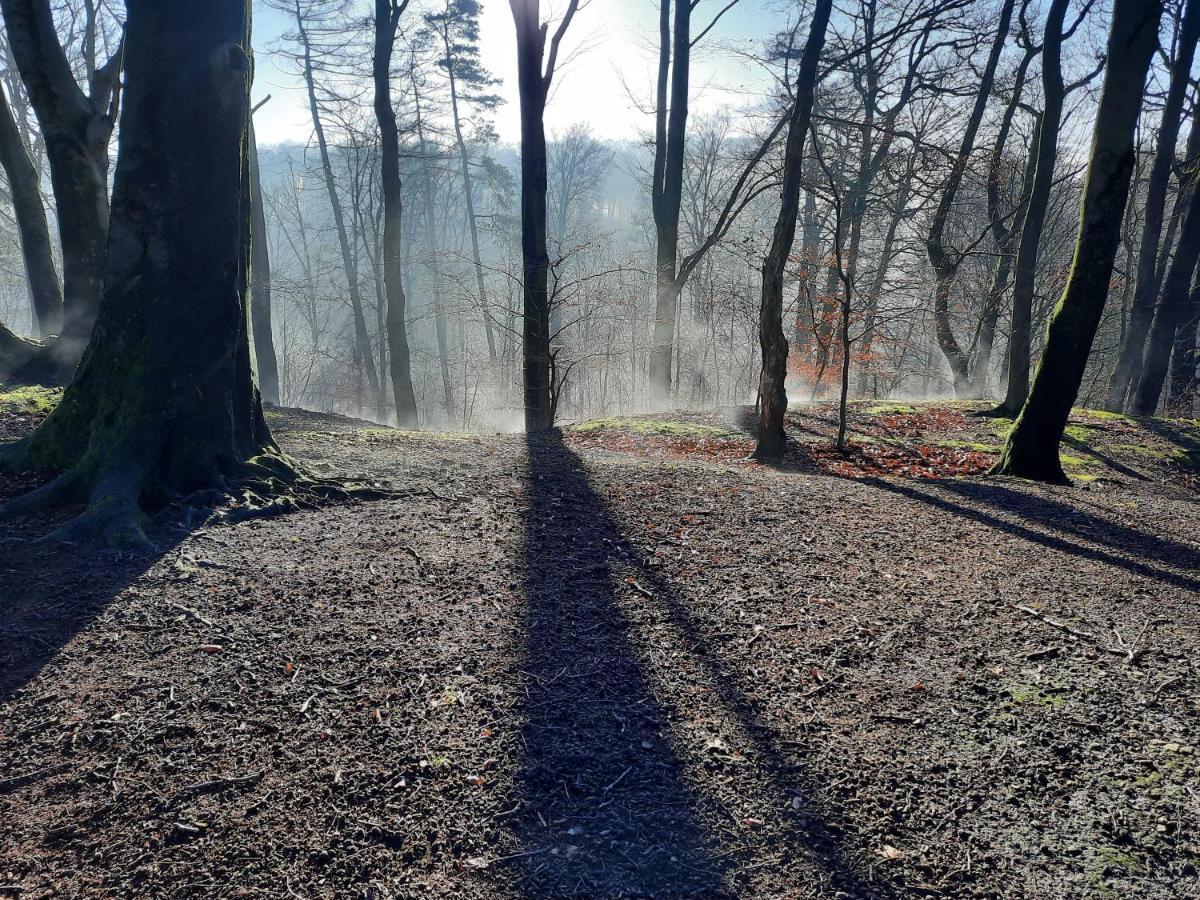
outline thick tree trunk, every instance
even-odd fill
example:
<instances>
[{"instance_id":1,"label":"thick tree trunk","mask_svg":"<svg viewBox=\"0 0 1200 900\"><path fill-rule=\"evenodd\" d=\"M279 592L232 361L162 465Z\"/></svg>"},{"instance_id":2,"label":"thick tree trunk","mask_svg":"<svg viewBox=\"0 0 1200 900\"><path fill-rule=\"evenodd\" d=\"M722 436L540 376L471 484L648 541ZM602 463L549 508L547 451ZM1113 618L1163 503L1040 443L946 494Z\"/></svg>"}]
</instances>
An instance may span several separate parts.
<instances>
[{"instance_id":1,"label":"thick tree trunk","mask_svg":"<svg viewBox=\"0 0 1200 900\"><path fill-rule=\"evenodd\" d=\"M976 136L991 92L998 61L1008 36L1015 0L1004 0L1000 13L999 24L981 77L978 91L961 142L926 239L926 249L935 277L934 300L934 324L937 343L950 367L956 394L968 392L970 383L970 360L954 336L950 314L950 298L960 261L957 253L945 244L944 234L955 199L969 163Z\"/></svg>"},{"instance_id":2,"label":"thick tree trunk","mask_svg":"<svg viewBox=\"0 0 1200 900\"><path fill-rule=\"evenodd\" d=\"M55 533L70 540L101 538L115 544L144 544L141 510L196 491L226 487L232 479L255 479L267 485L296 480L298 474L273 444L252 379L246 305L250 236L248 141L250 62L249 4L244 0L128 0L128 90L113 197L105 297L93 338L59 406L31 436L2 450L5 464L66 470L46 487L10 503L0 513L9 516L56 503L88 501L88 510Z\"/></svg>"},{"instance_id":3,"label":"thick tree trunk","mask_svg":"<svg viewBox=\"0 0 1200 900\"><path fill-rule=\"evenodd\" d=\"M1169 361L1177 329L1187 322L1190 310L1189 289L1200 255L1200 191L1195 184L1189 194L1178 245L1169 265L1160 296L1156 305L1140 368L1140 376L1129 398L1128 411L1134 415L1152 415L1157 408L1167 374ZM1195 173L1188 175L1188 181L1195 181ZM1200 161L1192 161L1191 166L1200 165Z\"/></svg>"},{"instance_id":4,"label":"thick tree trunk","mask_svg":"<svg viewBox=\"0 0 1200 900\"><path fill-rule=\"evenodd\" d=\"M1158 0L1114 0L1105 81L1098 109L1074 255L1066 287L1051 318L1047 341L1028 396L993 473L1068 484L1059 459L1058 446L1080 385L1108 292L1135 160L1134 134L1142 103L1146 74L1156 45L1162 6Z\"/></svg>"},{"instance_id":5,"label":"thick tree trunk","mask_svg":"<svg viewBox=\"0 0 1200 900\"><path fill-rule=\"evenodd\" d=\"M279 386L278 367L273 339L270 254L267 239L265 212L262 198L258 154L252 120L248 130L249 171L251 199L251 325L258 386L263 400L276 405L279 401Z\"/></svg>"},{"instance_id":6,"label":"thick tree trunk","mask_svg":"<svg viewBox=\"0 0 1200 900\"><path fill-rule=\"evenodd\" d=\"M0 89L0 162L7 176L14 214L17 226L33 314L35 336L43 339L59 334L62 327L63 304L62 291L54 261L50 235L40 190L38 173L25 145L4 93Z\"/></svg>"},{"instance_id":7,"label":"thick tree trunk","mask_svg":"<svg viewBox=\"0 0 1200 900\"><path fill-rule=\"evenodd\" d=\"M763 268L759 326L762 366L758 396L759 411L757 441L754 457L762 461L777 461L782 457L786 443L784 421L787 405L785 386L788 346L782 323L784 277L797 226L805 140L809 129L817 79L817 68L831 12L832 0L816 0L808 36L799 65L793 106L789 118L782 179L780 208Z\"/></svg>"},{"instance_id":8,"label":"thick tree trunk","mask_svg":"<svg viewBox=\"0 0 1200 900\"><path fill-rule=\"evenodd\" d=\"M1032 319L1039 247L1053 183L1065 89L1061 71L1061 52L1064 22L1069 0L1053 0L1047 15L1043 42L1042 67L1043 105L1037 135L1034 176L1026 206L1014 271L1012 311L1008 349L1008 378L1005 398L999 409L1006 415L1015 417L1023 405L1028 394L1032 341Z\"/></svg>"},{"instance_id":9,"label":"thick tree trunk","mask_svg":"<svg viewBox=\"0 0 1200 900\"><path fill-rule=\"evenodd\" d=\"M381 174L383 201L383 226L382 249L386 298L386 326L390 357L390 373L398 427L413 428L418 424L417 408L411 375L411 365L406 326L406 299L402 275L403 191L399 167L399 137L391 96L390 65L400 13L407 4L407 0L376 0L373 68L374 110L380 132Z\"/></svg>"},{"instance_id":10,"label":"thick tree trunk","mask_svg":"<svg viewBox=\"0 0 1200 900\"><path fill-rule=\"evenodd\" d=\"M1187 0L1180 29L1177 57L1172 65L1170 82L1162 114L1155 153L1146 189L1143 230L1139 250L1134 294L1129 319L1116 364L1108 385L1106 408L1116 412L1123 410L1141 376L1141 365L1146 339L1155 311L1155 299L1160 281L1157 276L1160 245L1166 199L1192 66L1200 30L1200 0Z\"/></svg>"},{"instance_id":11,"label":"thick tree trunk","mask_svg":"<svg viewBox=\"0 0 1200 900\"><path fill-rule=\"evenodd\" d=\"M115 120L120 92L118 77L122 51L92 73L88 95L78 86L56 32L49 0L0 0L11 49L41 129L48 160L56 208L63 265L64 304L61 337L48 346L52 361L62 380L68 380L91 334L102 296L109 211L108 184L108 146Z\"/></svg>"}]
</instances>

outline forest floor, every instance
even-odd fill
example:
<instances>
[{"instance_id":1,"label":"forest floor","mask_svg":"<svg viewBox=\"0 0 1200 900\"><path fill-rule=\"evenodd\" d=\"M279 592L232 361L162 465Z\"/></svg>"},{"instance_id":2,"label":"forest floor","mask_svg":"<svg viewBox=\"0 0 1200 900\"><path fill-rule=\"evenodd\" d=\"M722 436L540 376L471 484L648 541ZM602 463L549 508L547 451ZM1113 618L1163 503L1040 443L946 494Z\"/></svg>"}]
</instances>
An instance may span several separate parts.
<instances>
[{"instance_id":1,"label":"forest floor","mask_svg":"<svg viewBox=\"0 0 1200 900\"><path fill-rule=\"evenodd\" d=\"M1078 413L1062 450L1077 484L1065 489L980 477L1000 445L1002 424L966 416L962 404L855 404L848 456L831 449L832 405L800 406L788 415L793 451L779 469L749 463L748 410L600 420L535 438L399 432L344 418L280 409L269 416L283 447L320 471L392 481L396 496L228 525L185 528L167 510L153 522L158 553L138 555L32 543L53 517L6 525L0 539L0 897L395 897L1178 898L1200 894L1200 494L1200 423ZM46 410L38 396L0 395L0 438L26 432ZM39 479L0 478L0 502Z\"/></svg>"}]
</instances>

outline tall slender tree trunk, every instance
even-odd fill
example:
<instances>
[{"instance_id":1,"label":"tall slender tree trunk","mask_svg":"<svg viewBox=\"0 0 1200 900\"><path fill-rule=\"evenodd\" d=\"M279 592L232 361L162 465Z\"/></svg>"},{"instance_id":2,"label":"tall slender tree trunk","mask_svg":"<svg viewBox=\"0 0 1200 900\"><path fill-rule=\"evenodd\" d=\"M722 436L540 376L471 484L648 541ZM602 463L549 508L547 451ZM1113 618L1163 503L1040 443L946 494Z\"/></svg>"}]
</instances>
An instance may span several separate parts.
<instances>
[{"instance_id":1,"label":"tall slender tree trunk","mask_svg":"<svg viewBox=\"0 0 1200 900\"><path fill-rule=\"evenodd\" d=\"M978 131L990 96L999 59L1008 36L1015 0L1004 0L1001 8L998 27L980 81L979 89L965 128L958 153L954 161L926 239L926 249L935 276L934 303L935 338L951 370L955 393L966 393L970 383L969 358L954 336L950 314L950 298L961 260L957 252L946 245L944 236L954 202L968 165Z\"/></svg>"},{"instance_id":2,"label":"tall slender tree trunk","mask_svg":"<svg viewBox=\"0 0 1200 900\"><path fill-rule=\"evenodd\" d=\"M451 99L451 111L463 182L465 209L480 306L483 318L490 363L494 365L497 360L496 344L483 267L473 193L473 184L470 172L470 158L461 123L457 85L452 56L452 50L447 32L443 30Z\"/></svg>"},{"instance_id":3,"label":"tall slender tree trunk","mask_svg":"<svg viewBox=\"0 0 1200 900\"><path fill-rule=\"evenodd\" d=\"M0 517L87 500L87 510L55 533L66 539L145 545L142 512L176 498L235 482L262 490L300 477L272 441L252 379L247 322L250 227L248 140L250 72L250 5L244 0L208 0L199 16L199 4L167 0L128 0L128 90L113 197L105 296L93 338L59 406L28 438L0 449L3 464L66 470L56 480L0 509Z\"/></svg>"},{"instance_id":4,"label":"tall slender tree trunk","mask_svg":"<svg viewBox=\"0 0 1200 900\"><path fill-rule=\"evenodd\" d=\"M1192 65L1200 33L1200 0L1186 0L1180 29L1177 56L1171 68L1171 77L1163 109L1154 157L1147 183L1144 205L1144 222L1138 257L1134 294L1128 323L1114 370L1108 384L1106 409L1119 412L1124 408L1140 378L1144 347L1155 309L1155 300L1160 282L1156 273L1162 271L1158 263L1166 200Z\"/></svg>"},{"instance_id":5,"label":"tall slender tree trunk","mask_svg":"<svg viewBox=\"0 0 1200 900\"><path fill-rule=\"evenodd\" d=\"M805 140L809 129L817 79L817 68L831 12L832 0L816 0L808 36L799 65L793 105L788 122L781 190L781 202L768 253L764 261L760 309L759 333L762 358L762 371L758 394L759 410L756 458L763 461L777 461L782 457L786 443L784 420L787 407L785 384L788 346L782 323L784 277L797 226Z\"/></svg>"},{"instance_id":6,"label":"tall slender tree trunk","mask_svg":"<svg viewBox=\"0 0 1200 900\"><path fill-rule=\"evenodd\" d=\"M117 115L121 91L118 79L122 54L120 47L108 62L91 70L87 95L78 85L57 34L49 0L0 0L10 47L40 127L49 165L56 209L63 264L64 303L61 336L48 348L52 363L62 381L69 379L91 334L102 296L109 215L108 178L108 146Z\"/></svg>"},{"instance_id":7,"label":"tall slender tree trunk","mask_svg":"<svg viewBox=\"0 0 1200 900\"><path fill-rule=\"evenodd\" d=\"M1027 201L1037 163L1037 152L1028 153L1020 189L1020 196L1010 222L1006 224L1000 205L1000 192L1003 175L1004 153L1015 115L1021 103L1028 67L1038 51L1029 47L1018 66L1012 95L1003 115L990 160L986 192L990 227L997 252L997 258L988 292L971 363L972 377L971 394L973 398L982 398L988 394L988 379L996 329L1013 266L1013 242L1022 230Z\"/></svg>"},{"instance_id":8,"label":"tall slender tree trunk","mask_svg":"<svg viewBox=\"0 0 1200 900\"><path fill-rule=\"evenodd\" d=\"M258 385L263 400L268 403L279 404L279 378L272 326L271 269L257 148L252 118L248 128L249 173L251 198L251 327Z\"/></svg>"},{"instance_id":9,"label":"tall slender tree trunk","mask_svg":"<svg viewBox=\"0 0 1200 900\"><path fill-rule=\"evenodd\" d=\"M878 263L865 299L861 348L862 363L855 392L861 397L866 395L871 371L870 355L873 347L881 297L892 258L897 233L907 207L915 165L916 155L910 154L905 175L901 180L894 198L894 204L881 248Z\"/></svg>"},{"instance_id":10,"label":"tall slender tree trunk","mask_svg":"<svg viewBox=\"0 0 1200 900\"><path fill-rule=\"evenodd\" d=\"M547 153L544 126L544 111L554 72L559 44L579 5L579 0L570 0L547 51L546 42L548 27L540 22L540 0L509 0L516 30L521 124L521 194L523 285L523 381L525 424L528 433L552 428L554 415L550 332L549 259L547 245Z\"/></svg>"},{"instance_id":11,"label":"tall slender tree trunk","mask_svg":"<svg viewBox=\"0 0 1200 900\"><path fill-rule=\"evenodd\" d=\"M1191 184L1178 245L1169 265L1150 328L1140 369L1140 376L1129 400L1128 409L1134 415L1152 415L1157 408L1167 374L1169 361L1178 328L1187 322L1190 310L1189 289L1200 255L1200 192L1195 183L1197 174L1194 170L1186 176ZM1200 167L1200 161L1191 161L1190 166Z\"/></svg>"},{"instance_id":12,"label":"tall slender tree trunk","mask_svg":"<svg viewBox=\"0 0 1200 900\"><path fill-rule=\"evenodd\" d=\"M0 89L0 162L7 176L31 301L35 337L44 339L60 333L62 326L63 304L62 291L54 261L48 225L41 197L38 172L28 152L4 92Z\"/></svg>"},{"instance_id":13,"label":"tall slender tree trunk","mask_svg":"<svg viewBox=\"0 0 1200 900\"><path fill-rule=\"evenodd\" d=\"M673 346L680 289L677 279L679 225L686 140L691 41L690 28L693 3L682 0L660 0L660 24L659 63L657 76L655 152L651 197L656 236L656 306L649 372L652 401L663 403L670 399Z\"/></svg>"},{"instance_id":14,"label":"tall slender tree trunk","mask_svg":"<svg viewBox=\"0 0 1200 900\"><path fill-rule=\"evenodd\" d=\"M1032 185L1026 205L1014 271L1013 303L1008 348L1009 359L1006 395L999 408L1004 415L1016 416L1028 395L1032 340L1032 317L1039 247L1051 193L1058 148L1058 140L1065 90L1061 70L1061 53L1064 21L1069 0L1053 0L1047 15L1043 42L1042 65L1043 106L1037 131L1036 160Z\"/></svg>"},{"instance_id":15,"label":"tall slender tree trunk","mask_svg":"<svg viewBox=\"0 0 1200 900\"><path fill-rule=\"evenodd\" d=\"M365 375L374 401L380 397L380 379L375 367L362 301L357 258L352 248L333 172L331 159L316 93L315 76L311 45L299 0L295 0L294 12L303 54L303 74L314 132L317 141L323 176L332 212L345 272L351 309L356 362Z\"/></svg>"},{"instance_id":16,"label":"tall slender tree trunk","mask_svg":"<svg viewBox=\"0 0 1200 900\"><path fill-rule=\"evenodd\" d=\"M384 286L386 297L386 323L390 375L398 427L415 428L419 420L411 375L411 360L406 327L406 297L403 284L402 260L403 212L403 187L399 166L399 139L391 92L391 62L399 19L409 0L375 0L375 21L373 67L374 110L380 133L381 179L383 206L383 227L382 246Z\"/></svg>"},{"instance_id":17,"label":"tall slender tree trunk","mask_svg":"<svg viewBox=\"0 0 1200 900\"><path fill-rule=\"evenodd\" d=\"M1114 0L1105 79L1098 109L1073 260L1066 286L1050 320L1046 344L1032 386L993 473L1066 484L1057 449L1084 373L1108 293L1135 159L1134 134L1141 110L1147 71L1156 45L1162 9L1160 0Z\"/></svg>"}]
</instances>

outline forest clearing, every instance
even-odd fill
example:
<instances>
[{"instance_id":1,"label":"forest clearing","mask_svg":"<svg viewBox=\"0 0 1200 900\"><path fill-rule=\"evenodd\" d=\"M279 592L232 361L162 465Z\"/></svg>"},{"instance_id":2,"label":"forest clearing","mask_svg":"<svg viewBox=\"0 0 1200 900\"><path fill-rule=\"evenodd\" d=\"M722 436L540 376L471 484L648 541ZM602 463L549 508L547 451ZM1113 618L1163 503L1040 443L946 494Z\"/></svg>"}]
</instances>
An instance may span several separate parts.
<instances>
[{"instance_id":1,"label":"forest clearing","mask_svg":"<svg viewBox=\"0 0 1200 900\"><path fill-rule=\"evenodd\" d=\"M0 0L0 899L94 898L908 900L1182 900L1200 891L1200 0Z\"/></svg>"},{"instance_id":2,"label":"forest clearing","mask_svg":"<svg viewBox=\"0 0 1200 900\"><path fill-rule=\"evenodd\" d=\"M837 419L827 406L800 407L788 415L798 459L775 468L747 461L739 411L582 423L537 436L399 432L341 417L278 409L269 419L284 448L316 468L389 481L397 497L185 531L163 514L151 557L108 551L103 566L69 546L25 543L52 523L37 520L0 545L3 592L22 599L0 611L1 869L20 895L248 896L289 884L300 897L740 896L954 897L1185 897L1200 886L1200 664L1197 423L1076 412L1064 451L1075 488L971 477L924 477L924 466L969 466L998 449L997 422L963 415L964 404L861 403L852 422L874 446L937 463L842 474L821 464ZM16 416L8 405L2 423L8 437L29 428L38 412ZM0 500L29 486L5 477Z\"/></svg>"}]
</instances>

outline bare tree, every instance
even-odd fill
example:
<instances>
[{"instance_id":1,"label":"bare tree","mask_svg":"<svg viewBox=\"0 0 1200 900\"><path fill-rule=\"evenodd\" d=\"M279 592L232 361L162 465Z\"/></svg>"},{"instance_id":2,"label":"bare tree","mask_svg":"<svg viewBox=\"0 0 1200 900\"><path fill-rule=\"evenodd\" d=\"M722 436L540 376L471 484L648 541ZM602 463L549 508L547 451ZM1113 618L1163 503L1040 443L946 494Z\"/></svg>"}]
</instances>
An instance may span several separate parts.
<instances>
[{"instance_id":1,"label":"bare tree","mask_svg":"<svg viewBox=\"0 0 1200 900\"><path fill-rule=\"evenodd\" d=\"M1146 75L1156 43L1162 8L1160 0L1114 0L1105 80L1097 115L1075 250L1068 281L1050 321L1046 345L1030 391L993 472L1055 483L1068 483L1059 459L1058 446L1080 386L1109 289L1135 158L1134 133L1142 105Z\"/></svg>"},{"instance_id":2,"label":"bare tree","mask_svg":"<svg viewBox=\"0 0 1200 900\"><path fill-rule=\"evenodd\" d=\"M762 357L762 371L759 389L759 413L756 458L767 461L781 459L785 448L784 417L787 406L785 385L788 346L782 324L784 276L797 225L805 139L809 130L817 79L817 68L832 8L832 0L816 0L804 50L800 60L788 123L782 179L781 202L769 249L763 264L761 303L759 332Z\"/></svg>"}]
</instances>

